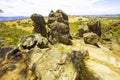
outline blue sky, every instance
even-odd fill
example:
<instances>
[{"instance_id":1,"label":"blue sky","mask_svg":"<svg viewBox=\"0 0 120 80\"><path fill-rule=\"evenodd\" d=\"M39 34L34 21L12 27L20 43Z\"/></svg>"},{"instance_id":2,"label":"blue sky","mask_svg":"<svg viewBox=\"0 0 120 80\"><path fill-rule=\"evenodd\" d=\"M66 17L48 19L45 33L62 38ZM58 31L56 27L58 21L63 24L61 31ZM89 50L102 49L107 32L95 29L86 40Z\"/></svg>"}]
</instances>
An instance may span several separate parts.
<instances>
[{"instance_id":1,"label":"blue sky","mask_svg":"<svg viewBox=\"0 0 120 80\"><path fill-rule=\"evenodd\" d=\"M1 8L4 12L5 13L0 13L0 16L29 16L33 13L38 13L44 16L47 16L51 10L54 10L61 9L65 12L70 15L92 15L109 14L120 14L120 0L0 0L0 10Z\"/></svg>"}]
</instances>

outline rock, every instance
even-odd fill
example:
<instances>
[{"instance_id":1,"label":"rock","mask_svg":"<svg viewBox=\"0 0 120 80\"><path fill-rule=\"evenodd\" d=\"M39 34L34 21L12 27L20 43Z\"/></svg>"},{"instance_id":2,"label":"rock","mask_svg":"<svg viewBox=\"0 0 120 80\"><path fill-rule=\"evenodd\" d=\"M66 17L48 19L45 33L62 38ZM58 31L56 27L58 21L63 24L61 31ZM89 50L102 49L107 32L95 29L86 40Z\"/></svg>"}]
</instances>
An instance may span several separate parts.
<instances>
[{"instance_id":1,"label":"rock","mask_svg":"<svg viewBox=\"0 0 120 80\"><path fill-rule=\"evenodd\" d=\"M44 48L44 49L34 47L33 49L29 50L22 50L16 51L14 50L7 54L7 56L5 60L1 63L0 64L0 79L5 80L9 79L8 78L8 76L10 80L20 80L18 79L27 80L60 80L80 80L80 76L79 75L80 73L79 62L83 61L84 58L86 54L82 53L80 52L82 51L72 50L56 50L48 48ZM13 55L13 52L15 52L15 53ZM11 75L12 73L12 77Z\"/></svg>"},{"instance_id":2,"label":"rock","mask_svg":"<svg viewBox=\"0 0 120 80\"><path fill-rule=\"evenodd\" d=\"M31 20L32 18L34 28L33 32L35 33L39 33L43 36L46 37L47 33L46 28L45 27L46 23L43 16L39 14L34 13L34 14L31 15Z\"/></svg>"},{"instance_id":3,"label":"rock","mask_svg":"<svg viewBox=\"0 0 120 80\"><path fill-rule=\"evenodd\" d=\"M79 80L79 72L80 70L78 64L80 61L80 59L83 59L81 57L79 54L81 54L79 51L77 54L77 51L65 51L59 50L61 51L57 50L50 50L49 52L48 50L36 64L35 73L38 78L38 79L45 80L49 80L47 79L52 80ZM76 56L78 55L79 55L80 56Z\"/></svg>"},{"instance_id":4,"label":"rock","mask_svg":"<svg viewBox=\"0 0 120 80\"><path fill-rule=\"evenodd\" d=\"M48 19L48 27L49 25L49 24L53 23L55 20L55 15L53 10L51 10L51 11L48 16L49 16Z\"/></svg>"},{"instance_id":5,"label":"rock","mask_svg":"<svg viewBox=\"0 0 120 80\"><path fill-rule=\"evenodd\" d=\"M49 41L53 44L58 43L68 44L67 45L71 44L71 40L69 30L70 32L70 29L68 23L68 17L62 10L58 10L55 12L51 11L48 18L48 35L49 39L48 37Z\"/></svg>"},{"instance_id":6,"label":"rock","mask_svg":"<svg viewBox=\"0 0 120 80\"><path fill-rule=\"evenodd\" d=\"M29 49L30 51L30 49L35 47L36 46L40 48L44 48L48 47L48 40L44 37L37 33L38 34L32 34L24 37L19 41L18 46L19 47L25 49Z\"/></svg>"},{"instance_id":7,"label":"rock","mask_svg":"<svg viewBox=\"0 0 120 80\"><path fill-rule=\"evenodd\" d=\"M75 38L78 38L83 37L84 31L84 29L83 28L79 28L77 32L73 34L74 39Z\"/></svg>"},{"instance_id":8,"label":"rock","mask_svg":"<svg viewBox=\"0 0 120 80\"><path fill-rule=\"evenodd\" d=\"M66 24L58 22L55 21L55 22L51 24L50 28L51 32L50 30L49 41L53 44L54 44L58 42L60 43L69 44L67 45L71 44L71 41L69 32L69 28Z\"/></svg>"},{"instance_id":9,"label":"rock","mask_svg":"<svg viewBox=\"0 0 120 80\"><path fill-rule=\"evenodd\" d=\"M92 44L93 45L97 44L97 43L100 39L100 38L97 34L90 32L92 33L86 33L83 35L85 43Z\"/></svg>"},{"instance_id":10,"label":"rock","mask_svg":"<svg viewBox=\"0 0 120 80\"><path fill-rule=\"evenodd\" d=\"M13 46L5 46L1 48L0 49L0 57L2 60L5 59L5 56L7 53L8 52L12 50L13 50ZM0 59L0 61L1 61L1 60Z\"/></svg>"},{"instance_id":11,"label":"rock","mask_svg":"<svg viewBox=\"0 0 120 80\"><path fill-rule=\"evenodd\" d=\"M97 35L101 36L101 24L99 19L95 18L90 18L87 23L88 28L90 32L96 33Z\"/></svg>"},{"instance_id":12,"label":"rock","mask_svg":"<svg viewBox=\"0 0 120 80\"><path fill-rule=\"evenodd\" d=\"M68 17L66 13L59 9L55 12L57 13L61 13L63 18L63 21L62 22L68 25L69 25L68 22Z\"/></svg>"}]
</instances>

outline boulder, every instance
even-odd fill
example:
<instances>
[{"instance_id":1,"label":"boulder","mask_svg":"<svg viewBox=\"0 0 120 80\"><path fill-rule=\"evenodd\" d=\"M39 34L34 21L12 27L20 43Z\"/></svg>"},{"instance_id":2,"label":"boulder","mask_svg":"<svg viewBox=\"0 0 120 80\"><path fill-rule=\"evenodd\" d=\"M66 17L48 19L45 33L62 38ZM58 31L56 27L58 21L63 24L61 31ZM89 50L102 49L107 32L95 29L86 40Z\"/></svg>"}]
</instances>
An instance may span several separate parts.
<instances>
[{"instance_id":1,"label":"boulder","mask_svg":"<svg viewBox=\"0 0 120 80\"><path fill-rule=\"evenodd\" d=\"M31 15L31 20L32 18L34 28L33 31L35 33L39 33L43 36L46 37L47 33L46 28L45 27L46 23L43 16L39 14L38 14L35 13Z\"/></svg>"},{"instance_id":2,"label":"boulder","mask_svg":"<svg viewBox=\"0 0 120 80\"><path fill-rule=\"evenodd\" d=\"M100 39L100 38L97 34L90 32L91 33L86 33L83 35L84 41L84 42L89 44L96 45L97 43Z\"/></svg>"},{"instance_id":3,"label":"boulder","mask_svg":"<svg viewBox=\"0 0 120 80\"><path fill-rule=\"evenodd\" d=\"M37 46L37 47L42 48L47 48L48 46L48 40L44 37L37 33L36 34L32 34L24 37L19 41L18 46L19 48L26 49L30 50L31 49Z\"/></svg>"},{"instance_id":4,"label":"boulder","mask_svg":"<svg viewBox=\"0 0 120 80\"><path fill-rule=\"evenodd\" d=\"M36 64L35 73L38 78L38 79L43 80L49 80L47 79L52 80L79 80L80 78L79 79L80 75L79 77L80 70L79 65L78 65L80 61L80 59L82 60L81 56L82 57L81 55L80 57L81 53L76 51L71 51L55 50L50 50L49 52L48 50Z\"/></svg>"},{"instance_id":5,"label":"boulder","mask_svg":"<svg viewBox=\"0 0 120 80\"><path fill-rule=\"evenodd\" d=\"M99 19L97 18L90 18L87 23L87 25L90 33L91 32L95 33L100 36L101 36L101 24Z\"/></svg>"},{"instance_id":6,"label":"boulder","mask_svg":"<svg viewBox=\"0 0 120 80\"><path fill-rule=\"evenodd\" d=\"M70 32L70 29L68 23L68 16L65 14L67 13L65 13L61 10L57 10L56 12L52 11L49 13L48 20L48 37L49 41L53 44L58 43L68 44L67 45L71 44L71 40L69 30Z\"/></svg>"}]
</instances>

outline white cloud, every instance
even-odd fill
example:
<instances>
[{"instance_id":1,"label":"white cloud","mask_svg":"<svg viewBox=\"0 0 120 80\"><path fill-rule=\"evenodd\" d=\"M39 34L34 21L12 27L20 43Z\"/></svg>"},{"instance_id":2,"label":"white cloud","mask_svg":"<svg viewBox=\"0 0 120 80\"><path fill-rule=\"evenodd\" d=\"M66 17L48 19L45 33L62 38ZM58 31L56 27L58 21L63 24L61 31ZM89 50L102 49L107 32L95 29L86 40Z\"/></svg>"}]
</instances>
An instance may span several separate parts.
<instances>
[{"instance_id":1,"label":"white cloud","mask_svg":"<svg viewBox=\"0 0 120 80\"><path fill-rule=\"evenodd\" d=\"M108 12L107 10L109 10L109 12L113 11L117 12L115 11L119 8L114 7L113 9L112 7L110 8L107 6L105 10L104 6L98 6L94 4L102 1L100 0L0 0L0 10L1 8L4 12L5 13L1 14L0 15L15 16L21 15L24 16L29 16L33 13L39 13L43 15L48 15L51 9L52 10L61 9L67 13L67 14L71 14L73 15L78 14L76 15L81 14L100 14Z\"/></svg>"}]
</instances>

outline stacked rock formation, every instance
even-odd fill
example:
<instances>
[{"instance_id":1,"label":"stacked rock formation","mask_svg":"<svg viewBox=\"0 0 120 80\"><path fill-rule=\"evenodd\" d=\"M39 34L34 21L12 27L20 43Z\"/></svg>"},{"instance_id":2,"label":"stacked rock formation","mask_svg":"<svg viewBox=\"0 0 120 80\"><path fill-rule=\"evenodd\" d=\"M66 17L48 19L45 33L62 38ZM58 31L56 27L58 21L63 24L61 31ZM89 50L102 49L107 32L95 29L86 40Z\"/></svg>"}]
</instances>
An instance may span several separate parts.
<instances>
[{"instance_id":1,"label":"stacked rock formation","mask_svg":"<svg viewBox=\"0 0 120 80\"><path fill-rule=\"evenodd\" d=\"M101 24L99 19L97 18L90 18L87 23L87 25L90 33L91 32L92 32L98 35L99 36L101 36Z\"/></svg>"},{"instance_id":2,"label":"stacked rock formation","mask_svg":"<svg viewBox=\"0 0 120 80\"><path fill-rule=\"evenodd\" d=\"M39 33L43 36L46 37L47 33L46 28L45 27L46 23L43 16L39 14L34 13L34 14L31 15L31 19L33 20L33 24L34 28L33 32L35 33Z\"/></svg>"},{"instance_id":3,"label":"stacked rock formation","mask_svg":"<svg viewBox=\"0 0 120 80\"><path fill-rule=\"evenodd\" d=\"M69 44L67 45L71 44L71 40L69 31L70 31L69 25L68 22L68 17L66 13L65 13L61 10L57 10L56 12L52 11L49 13L48 20L48 29L49 27L48 32L49 41L53 44L58 43L56 42L67 44Z\"/></svg>"},{"instance_id":4,"label":"stacked rock formation","mask_svg":"<svg viewBox=\"0 0 120 80\"><path fill-rule=\"evenodd\" d=\"M91 44L96 45L99 40L100 40L101 32L101 24L99 19L95 18L90 18L87 23L88 28L88 32L83 34L84 40L85 42Z\"/></svg>"}]
</instances>

